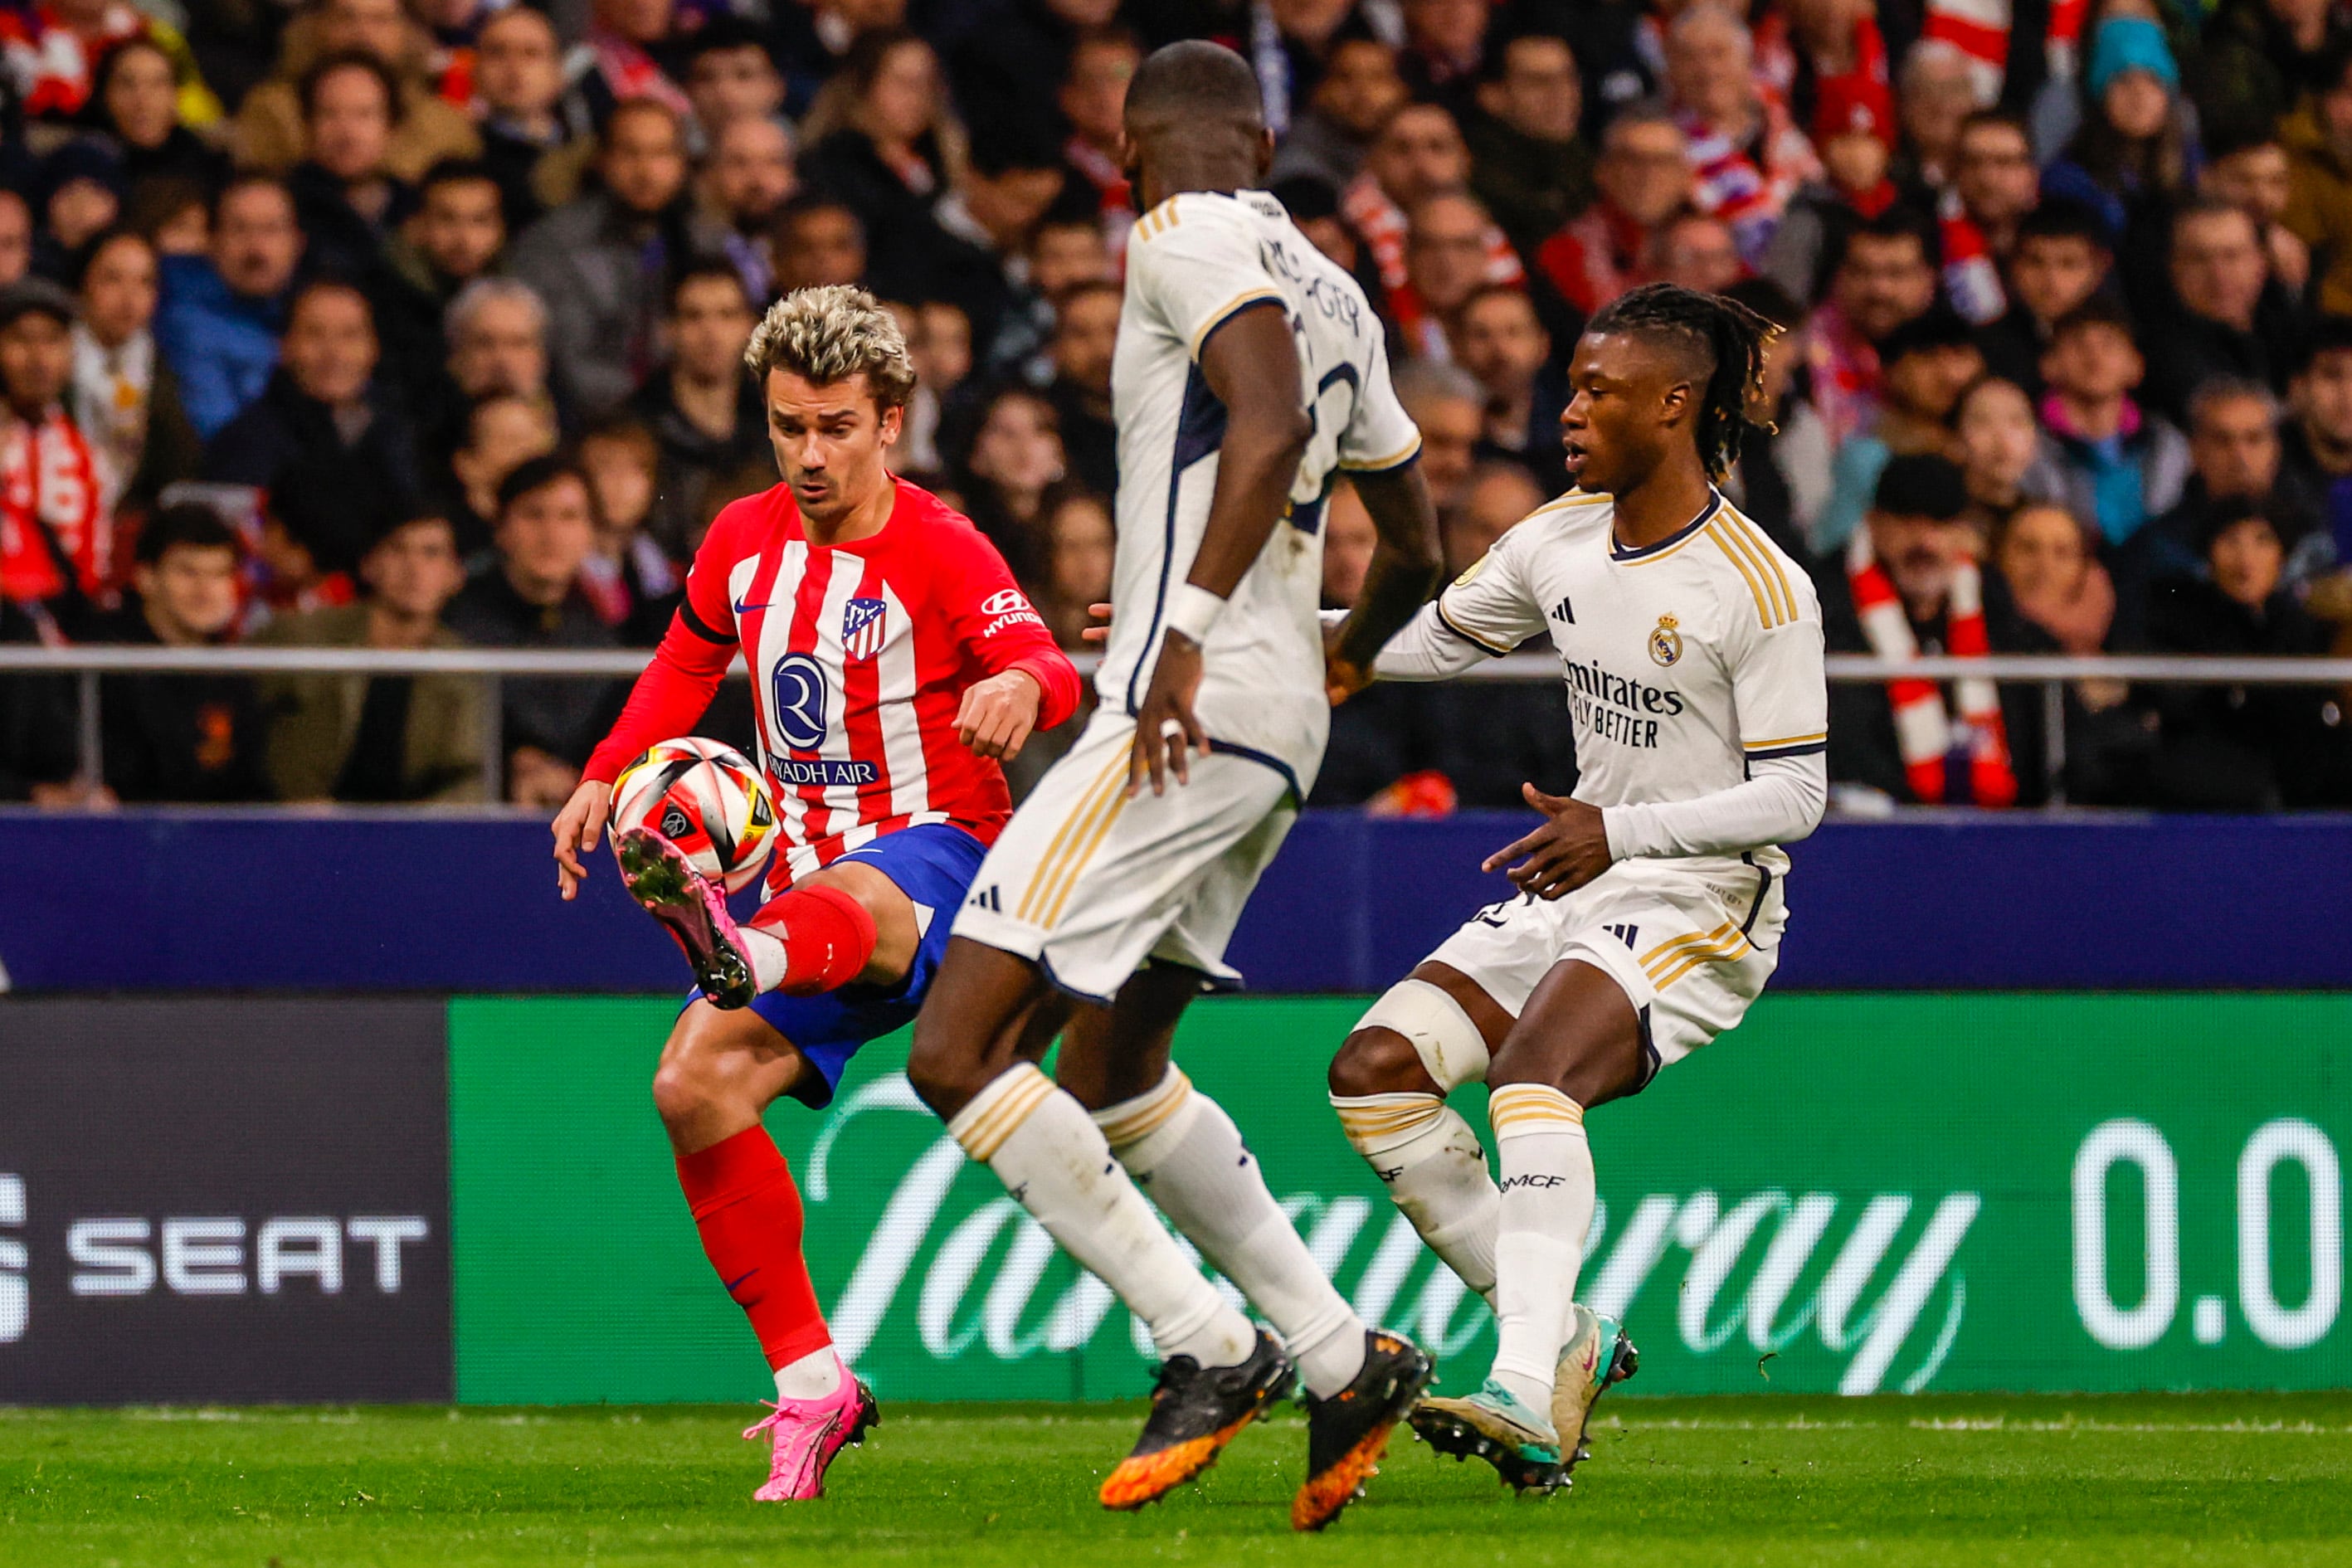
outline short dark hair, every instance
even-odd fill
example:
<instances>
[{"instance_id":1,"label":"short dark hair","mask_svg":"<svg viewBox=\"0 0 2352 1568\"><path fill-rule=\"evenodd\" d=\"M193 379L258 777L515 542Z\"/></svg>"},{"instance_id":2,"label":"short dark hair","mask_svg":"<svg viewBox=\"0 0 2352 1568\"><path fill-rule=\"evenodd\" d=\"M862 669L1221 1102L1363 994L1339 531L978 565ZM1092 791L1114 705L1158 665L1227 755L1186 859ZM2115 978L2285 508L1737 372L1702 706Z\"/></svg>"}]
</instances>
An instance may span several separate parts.
<instances>
[{"instance_id":1,"label":"short dark hair","mask_svg":"<svg viewBox=\"0 0 2352 1568\"><path fill-rule=\"evenodd\" d=\"M1340 216L1339 193L1329 182L1318 174L1303 174L1289 176L1273 184L1268 190L1284 206L1296 224Z\"/></svg>"},{"instance_id":2,"label":"short dark hair","mask_svg":"<svg viewBox=\"0 0 2352 1568\"><path fill-rule=\"evenodd\" d=\"M756 48L768 58L772 68L774 59L766 37L751 23L733 14L720 11L688 36L683 51L685 70L689 74L694 65L708 55Z\"/></svg>"},{"instance_id":3,"label":"short dark hair","mask_svg":"<svg viewBox=\"0 0 2352 1568\"><path fill-rule=\"evenodd\" d=\"M1976 340L1967 321L1948 307L1935 307L1896 328L1877 350L1882 365L1890 365L1909 354L1975 345Z\"/></svg>"},{"instance_id":4,"label":"short dark hair","mask_svg":"<svg viewBox=\"0 0 2352 1568\"><path fill-rule=\"evenodd\" d=\"M1911 207L1898 204L1847 226L1838 245L1832 271L1845 265L1856 242L1911 239L1917 244L1923 261L1932 267L1939 263L1939 249L1936 226L1931 218Z\"/></svg>"},{"instance_id":5,"label":"short dark hair","mask_svg":"<svg viewBox=\"0 0 2352 1568\"><path fill-rule=\"evenodd\" d=\"M2053 344L2070 334L2096 327L2110 327L2137 341L2136 327L2130 313L2119 300L2105 293L2095 293L2064 314L2053 324L2051 340Z\"/></svg>"},{"instance_id":6,"label":"short dark hair","mask_svg":"<svg viewBox=\"0 0 2352 1568\"><path fill-rule=\"evenodd\" d=\"M1806 306L1784 287L1771 279L1757 276L1738 280L1723 291L1725 296L1743 305L1784 331L1793 331L1804 321L1807 312Z\"/></svg>"},{"instance_id":7,"label":"short dark hair","mask_svg":"<svg viewBox=\"0 0 2352 1568\"><path fill-rule=\"evenodd\" d=\"M348 294L360 300L372 331L375 328L375 310L366 291L355 281L346 277L330 274L311 278L299 283L288 296L285 319L289 326L306 300L321 293L331 292Z\"/></svg>"},{"instance_id":8,"label":"short dark hair","mask_svg":"<svg viewBox=\"0 0 2352 1568\"><path fill-rule=\"evenodd\" d=\"M284 197L290 211L294 205L290 187L278 176L256 171L234 174L223 183L212 201L208 215L214 226L217 226L228 202L241 191L250 188L268 188Z\"/></svg>"},{"instance_id":9,"label":"short dark hair","mask_svg":"<svg viewBox=\"0 0 2352 1568\"><path fill-rule=\"evenodd\" d=\"M2196 550L2200 556L2206 554L2223 533L2243 522L2257 521L2265 524L2284 546L2294 532L2283 520L2274 498L2241 496L2221 499L2210 505L2199 519L2196 532Z\"/></svg>"},{"instance_id":10,"label":"short dark hair","mask_svg":"<svg viewBox=\"0 0 2352 1568\"><path fill-rule=\"evenodd\" d=\"M2177 244L2182 229L2191 221L2220 216L2231 216L2244 220L2252 231L2258 245L2261 239L2261 227L2256 220L2237 205L2210 195L2197 195L2187 197L2176 206L2167 231L2168 243Z\"/></svg>"},{"instance_id":11,"label":"short dark hair","mask_svg":"<svg viewBox=\"0 0 2352 1568\"><path fill-rule=\"evenodd\" d=\"M502 521L521 499L567 479L579 483L588 497L592 516L595 509L595 491L585 472L569 454L554 454L531 458L517 465L499 484L497 494L497 517Z\"/></svg>"},{"instance_id":12,"label":"short dark hair","mask_svg":"<svg viewBox=\"0 0 2352 1568\"><path fill-rule=\"evenodd\" d=\"M2297 334L2299 351L2291 374L2298 377L2307 374L2317 358L2325 353L2352 350L2352 317L2329 313L2311 321Z\"/></svg>"},{"instance_id":13,"label":"short dark hair","mask_svg":"<svg viewBox=\"0 0 2352 1568\"><path fill-rule=\"evenodd\" d=\"M180 502L161 508L148 519L139 533L134 553L136 563L151 566L159 563L166 552L174 547L202 549L223 548L243 554L243 539L212 507L195 502Z\"/></svg>"},{"instance_id":14,"label":"short dark hair","mask_svg":"<svg viewBox=\"0 0 2352 1568\"><path fill-rule=\"evenodd\" d=\"M1970 504L1963 471L1947 458L1930 453L1892 457L1880 474L1874 494L1873 510L1895 517L1924 517L1948 522L1960 516Z\"/></svg>"},{"instance_id":15,"label":"short dark hair","mask_svg":"<svg viewBox=\"0 0 2352 1568\"><path fill-rule=\"evenodd\" d=\"M86 241L74 257L71 276L72 287L78 294L85 286L89 272L100 254L116 242L127 240L139 244L153 257L158 256L153 239L136 229L119 222L100 231Z\"/></svg>"},{"instance_id":16,"label":"short dark hair","mask_svg":"<svg viewBox=\"0 0 2352 1568\"><path fill-rule=\"evenodd\" d=\"M1181 119L1193 124L1229 121L1263 124L1264 98L1255 71L1242 56L1224 46L1195 37L1171 43L1153 51L1142 61L1129 85L1124 110L1130 121Z\"/></svg>"},{"instance_id":17,"label":"short dark hair","mask_svg":"<svg viewBox=\"0 0 2352 1568\"><path fill-rule=\"evenodd\" d=\"M664 293L665 312L675 316L687 288L693 283L722 279L730 285L740 294L747 310L757 313L758 306L734 263L721 258L704 256L691 258L673 271Z\"/></svg>"},{"instance_id":18,"label":"short dark hair","mask_svg":"<svg viewBox=\"0 0 2352 1568\"><path fill-rule=\"evenodd\" d=\"M389 123L397 127L403 117L403 105L398 81L389 68L373 55L355 49L346 49L323 56L303 72L297 86L301 115L306 124L315 115L317 93L327 78L341 71L358 69L373 76L384 91Z\"/></svg>"},{"instance_id":19,"label":"short dark hair","mask_svg":"<svg viewBox=\"0 0 2352 1568\"><path fill-rule=\"evenodd\" d=\"M856 208L842 198L822 191L813 191L795 195L779 206L771 221L771 233L780 239L803 219L818 213L837 213L847 216L857 230L862 245L866 236L866 224Z\"/></svg>"},{"instance_id":20,"label":"short dark hair","mask_svg":"<svg viewBox=\"0 0 2352 1568\"><path fill-rule=\"evenodd\" d=\"M2030 239L2081 239L2103 253L2111 250L2110 233L2096 211L2086 204L2066 196L2046 196L2019 220L2015 243L2021 246Z\"/></svg>"},{"instance_id":21,"label":"short dark hair","mask_svg":"<svg viewBox=\"0 0 2352 1568\"><path fill-rule=\"evenodd\" d=\"M2013 132L2025 141L2030 153L2032 146L2032 134L2026 119L2020 114L1995 107L1976 110L1965 116L1959 127L1958 137L1964 139L1970 131L1990 127L2003 128Z\"/></svg>"},{"instance_id":22,"label":"short dark hair","mask_svg":"<svg viewBox=\"0 0 2352 1568\"><path fill-rule=\"evenodd\" d=\"M416 192L420 200L436 188L448 184L487 183L498 188L498 177L486 162L478 158L443 157L430 165L417 182Z\"/></svg>"}]
</instances>

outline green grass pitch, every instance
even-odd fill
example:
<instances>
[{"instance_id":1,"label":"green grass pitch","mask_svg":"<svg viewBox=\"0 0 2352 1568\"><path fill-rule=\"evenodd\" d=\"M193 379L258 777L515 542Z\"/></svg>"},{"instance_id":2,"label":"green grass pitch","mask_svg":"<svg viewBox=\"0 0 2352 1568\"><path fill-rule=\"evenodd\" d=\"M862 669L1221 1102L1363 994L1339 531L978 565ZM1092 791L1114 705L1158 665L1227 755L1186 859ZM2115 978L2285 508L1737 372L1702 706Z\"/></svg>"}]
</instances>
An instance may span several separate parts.
<instances>
[{"instance_id":1,"label":"green grass pitch","mask_svg":"<svg viewBox=\"0 0 2352 1568\"><path fill-rule=\"evenodd\" d=\"M1203 1481L1138 1517L1105 1515L1091 1500L1099 1475L1131 1442L1140 1406L900 1406L834 1470L833 1495L821 1503L767 1508L747 1500L764 1473L758 1451L735 1438L752 1407L127 1411L0 1410L0 1563L16 1568L65 1564L381 1565L572 1564L888 1564L1370 1563L1420 1568L1489 1563L1733 1564L2352 1563L2352 1394L1610 1400L1572 1494L1513 1500L1476 1462L1456 1466L1401 1434L1373 1489L1325 1537L1294 1538L1285 1514L1304 1459L1304 1425L1289 1411L1244 1435Z\"/></svg>"}]
</instances>

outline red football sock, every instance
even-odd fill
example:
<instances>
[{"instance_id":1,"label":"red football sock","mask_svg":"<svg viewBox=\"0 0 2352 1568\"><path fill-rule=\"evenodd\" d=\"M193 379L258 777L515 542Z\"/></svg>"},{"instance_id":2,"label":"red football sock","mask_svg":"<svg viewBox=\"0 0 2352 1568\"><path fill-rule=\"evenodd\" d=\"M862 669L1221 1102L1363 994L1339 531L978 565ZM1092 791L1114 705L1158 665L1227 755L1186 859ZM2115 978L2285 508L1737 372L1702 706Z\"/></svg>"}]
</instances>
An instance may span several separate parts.
<instances>
[{"instance_id":1,"label":"red football sock","mask_svg":"<svg viewBox=\"0 0 2352 1568\"><path fill-rule=\"evenodd\" d=\"M788 891L763 907L750 923L750 929L777 939L783 946L785 968L782 978L774 988L793 995L814 994L835 989L855 980L871 961L877 938L874 917L856 899L835 887L821 886Z\"/></svg>"},{"instance_id":2,"label":"red football sock","mask_svg":"<svg viewBox=\"0 0 2352 1568\"><path fill-rule=\"evenodd\" d=\"M678 1176L709 1259L734 1300L748 1315L772 1368L781 1368L831 1343L802 1251L803 1204L784 1159L763 1127L754 1125L708 1148L677 1159Z\"/></svg>"}]
</instances>

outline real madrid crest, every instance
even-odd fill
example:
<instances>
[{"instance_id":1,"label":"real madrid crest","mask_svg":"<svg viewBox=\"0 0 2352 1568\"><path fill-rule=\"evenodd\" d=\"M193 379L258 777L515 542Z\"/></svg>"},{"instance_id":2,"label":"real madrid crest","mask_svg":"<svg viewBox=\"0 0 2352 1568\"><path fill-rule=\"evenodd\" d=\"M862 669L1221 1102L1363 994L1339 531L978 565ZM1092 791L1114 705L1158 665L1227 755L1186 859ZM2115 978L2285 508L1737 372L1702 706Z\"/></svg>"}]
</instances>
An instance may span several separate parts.
<instances>
[{"instance_id":1,"label":"real madrid crest","mask_svg":"<svg viewBox=\"0 0 2352 1568\"><path fill-rule=\"evenodd\" d=\"M1672 667L1683 653L1683 639L1678 630L1678 618L1671 613L1661 615L1647 641L1648 651L1654 663L1662 667Z\"/></svg>"}]
</instances>

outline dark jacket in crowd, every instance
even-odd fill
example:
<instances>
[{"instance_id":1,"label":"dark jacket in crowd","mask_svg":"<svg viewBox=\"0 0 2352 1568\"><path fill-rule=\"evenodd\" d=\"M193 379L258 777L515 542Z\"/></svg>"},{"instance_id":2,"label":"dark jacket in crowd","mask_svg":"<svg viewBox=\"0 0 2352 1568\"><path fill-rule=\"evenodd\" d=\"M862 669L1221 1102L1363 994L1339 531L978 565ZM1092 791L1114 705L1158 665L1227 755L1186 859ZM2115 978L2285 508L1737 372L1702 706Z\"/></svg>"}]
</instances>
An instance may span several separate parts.
<instances>
[{"instance_id":1,"label":"dark jacket in crowd","mask_svg":"<svg viewBox=\"0 0 2352 1568\"><path fill-rule=\"evenodd\" d=\"M102 679L100 698L104 781L123 802L225 804L262 801L272 797L264 762L264 725L253 680L236 674L110 676ZM160 645L134 595L122 609L97 622L89 641Z\"/></svg>"},{"instance_id":2,"label":"dark jacket in crowd","mask_svg":"<svg viewBox=\"0 0 2352 1568\"><path fill-rule=\"evenodd\" d=\"M375 677L331 673L290 673L263 678L260 691L268 722L267 762L278 795L288 801L332 799L349 802L474 801L483 799L481 691L479 682L463 676ZM369 610L357 603L276 620L255 640L278 647L359 647L367 646ZM430 645L436 647L463 647L456 634L444 631Z\"/></svg>"},{"instance_id":3,"label":"dark jacket in crowd","mask_svg":"<svg viewBox=\"0 0 2352 1568\"><path fill-rule=\"evenodd\" d=\"M35 784L62 784L73 778L79 765L73 682L69 676L0 676L0 801L23 801ZM34 623L16 604L0 599L0 644L31 644L39 640Z\"/></svg>"},{"instance_id":4,"label":"dark jacket in crowd","mask_svg":"<svg viewBox=\"0 0 2352 1568\"><path fill-rule=\"evenodd\" d=\"M444 620L459 637L477 646L545 648L610 648L621 646L615 634L576 585L554 606L534 605L519 595L495 559L478 571L445 611ZM618 682L547 679L509 679L501 682L503 751L508 754L528 745L574 765L581 765L617 713L627 689Z\"/></svg>"},{"instance_id":5,"label":"dark jacket in crowd","mask_svg":"<svg viewBox=\"0 0 2352 1568\"><path fill-rule=\"evenodd\" d=\"M714 437L687 416L675 401L668 374L656 371L633 395L626 405L629 413L651 430L659 448L655 500L645 523L646 533L674 561L690 561L705 532L705 496L712 479L728 477L762 460L770 453L764 399L748 374L740 379L733 431L726 437Z\"/></svg>"},{"instance_id":6,"label":"dark jacket in crowd","mask_svg":"<svg viewBox=\"0 0 2352 1568\"><path fill-rule=\"evenodd\" d=\"M2147 699L2158 721L2152 775L2153 805L2181 809L2244 811L2352 805L2352 739L2336 688L2226 687L2151 687ZM2319 656L2327 653L2332 634L2282 589L2257 610L2238 603L2208 581L2178 579L2158 588L2149 611L2148 645L2156 652L2214 656Z\"/></svg>"},{"instance_id":7,"label":"dark jacket in crowd","mask_svg":"<svg viewBox=\"0 0 2352 1568\"><path fill-rule=\"evenodd\" d=\"M2242 331L2177 307L2146 319L2161 325L2142 336L2149 368L2145 401L2185 429L2189 401L2198 387L2211 380L2226 377L2251 381L2282 392L2297 356L2297 339L2304 324L2302 313L2275 280L2266 287L2251 330Z\"/></svg>"},{"instance_id":8,"label":"dark jacket in crowd","mask_svg":"<svg viewBox=\"0 0 2352 1568\"><path fill-rule=\"evenodd\" d=\"M286 520L325 570L352 570L372 539L405 503L420 496L418 468L411 430L388 389L371 389L368 424L349 440L329 406L301 391L283 368L274 373L262 396L215 437L207 449L201 477L214 482L256 486L273 492L298 492L311 501L300 524Z\"/></svg>"},{"instance_id":9,"label":"dark jacket in crowd","mask_svg":"<svg viewBox=\"0 0 2352 1568\"><path fill-rule=\"evenodd\" d=\"M1593 196L1593 153L1580 137L1557 143L1530 137L1499 119L1480 115L1464 129L1472 159L1471 185L1492 216L1533 269L1533 259L1541 244L1570 218L1582 212Z\"/></svg>"}]
</instances>

